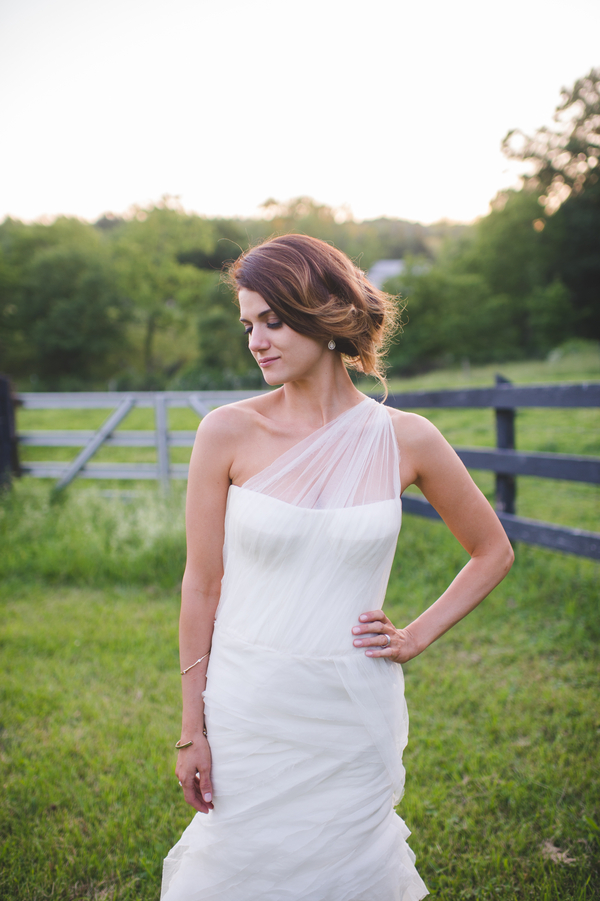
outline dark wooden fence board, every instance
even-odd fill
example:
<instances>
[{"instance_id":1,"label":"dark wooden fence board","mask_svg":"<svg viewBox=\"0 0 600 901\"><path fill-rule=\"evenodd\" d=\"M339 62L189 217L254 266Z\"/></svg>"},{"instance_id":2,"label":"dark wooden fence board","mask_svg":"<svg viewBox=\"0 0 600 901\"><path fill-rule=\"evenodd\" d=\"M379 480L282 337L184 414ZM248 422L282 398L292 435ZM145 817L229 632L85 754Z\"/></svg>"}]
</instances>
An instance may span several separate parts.
<instances>
[{"instance_id":1,"label":"dark wooden fence board","mask_svg":"<svg viewBox=\"0 0 600 901\"><path fill-rule=\"evenodd\" d=\"M440 515L430 503L425 499L411 494L402 496L402 504L403 512L428 518L441 521Z\"/></svg>"},{"instance_id":2,"label":"dark wooden fence board","mask_svg":"<svg viewBox=\"0 0 600 901\"><path fill-rule=\"evenodd\" d=\"M547 548L590 558L600 561L600 534L577 529L571 529L499 512L498 516L509 538L514 541L521 541L529 544L533 544Z\"/></svg>"},{"instance_id":3,"label":"dark wooden fence board","mask_svg":"<svg viewBox=\"0 0 600 901\"><path fill-rule=\"evenodd\" d=\"M402 409L421 408L490 408L503 409L522 407L600 407L600 383L580 383L537 386L498 385L490 388L482 388L451 390L405 392L398 394L390 394L384 403L390 406Z\"/></svg>"},{"instance_id":4,"label":"dark wooden fence board","mask_svg":"<svg viewBox=\"0 0 600 901\"><path fill-rule=\"evenodd\" d=\"M478 469L514 475L525 475L595 484L600 484L600 458L546 453L528 453L511 450L488 449L454 448L467 468Z\"/></svg>"},{"instance_id":5,"label":"dark wooden fence board","mask_svg":"<svg viewBox=\"0 0 600 901\"><path fill-rule=\"evenodd\" d=\"M595 533L553 525L501 512L496 512L509 538L513 541L518 541L589 558L600 560L600 533ZM403 512L437 520L442 518L426 499L411 495L406 495L402 497Z\"/></svg>"}]
</instances>

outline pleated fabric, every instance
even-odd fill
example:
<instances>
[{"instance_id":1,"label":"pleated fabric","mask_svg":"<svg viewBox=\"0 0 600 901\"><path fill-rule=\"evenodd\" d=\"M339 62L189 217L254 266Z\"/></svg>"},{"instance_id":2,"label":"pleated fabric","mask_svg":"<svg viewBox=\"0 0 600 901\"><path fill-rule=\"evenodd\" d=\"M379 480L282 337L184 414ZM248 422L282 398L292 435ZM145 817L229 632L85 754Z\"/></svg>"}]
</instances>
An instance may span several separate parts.
<instances>
[{"instance_id":1,"label":"pleated fabric","mask_svg":"<svg viewBox=\"0 0 600 901\"><path fill-rule=\"evenodd\" d=\"M205 690L205 717L213 758L214 811L196 815L164 862L162 901L417 901L427 894L406 841L409 831L394 809L405 786L402 753L407 741L408 723L401 666L386 660L367 658L363 649L353 648L351 630L361 613L382 607L401 522L398 449L388 410L367 398L293 447L242 487L230 487L225 522L224 573Z\"/></svg>"}]
</instances>

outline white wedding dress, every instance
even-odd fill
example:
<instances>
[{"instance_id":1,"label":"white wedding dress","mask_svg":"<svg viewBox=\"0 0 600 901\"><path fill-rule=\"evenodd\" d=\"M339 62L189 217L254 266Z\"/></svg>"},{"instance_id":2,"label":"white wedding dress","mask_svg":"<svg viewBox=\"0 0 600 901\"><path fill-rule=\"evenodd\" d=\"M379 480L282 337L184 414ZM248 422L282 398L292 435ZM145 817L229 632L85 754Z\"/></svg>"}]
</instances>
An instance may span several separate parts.
<instances>
[{"instance_id":1,"label":"white wedding dress","mask_svg":"<svg viewBox=\"0 0 600 901\"><path fill-rule=\"evenodd\" d=\"M224 575L213 639L205 696L206 725L213 758L214 811L196 815L164 862L161 901L417 901L428 894L405 839L410 833L393 808L403 792L404 774L401 757L407 741L408 723L400 665L372 657L353 645L352 629L361 613L382 607L401 522L398 449L388 410L368 397L293 447L242 487L230 486L225 524Z\"/></svg>"}]
</instances>

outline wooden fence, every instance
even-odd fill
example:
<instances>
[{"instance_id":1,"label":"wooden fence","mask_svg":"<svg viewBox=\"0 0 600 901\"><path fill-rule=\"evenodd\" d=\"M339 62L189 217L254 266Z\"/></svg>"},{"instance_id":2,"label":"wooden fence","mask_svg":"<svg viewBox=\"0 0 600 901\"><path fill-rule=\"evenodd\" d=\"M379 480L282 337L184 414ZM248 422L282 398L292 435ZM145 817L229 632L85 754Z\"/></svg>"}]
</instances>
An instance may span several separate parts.
<instances>
[{"instance_id":1,"label":"wooden fence","mask_svg":"<svg viewBox=\"0 0 600 901\"><path fill-rule=\"evenodd\" d=\"M163 488L167 490L170 479L187 479L188 464L171 464L169 456L169 447L193 447L196 431L169 431L167 409L189 407L201 418L215 407L257 395L258 391L215 391L211 392L169 391L163 392L94 392L24 393L18 396L17 403L24 409L115 409L98 430L60 430L26 431L17 434L20 445L51 447L82 447L83 449L71 463L47 462L24 463L20 468L22 473L33 477L58 479L55 489L60 490L67 486L76 476L94 479L112 479L159 480ZM124 447L154 447L157 453L157 463L89 463L101 446ZM154 408L155 431L136 430L115 430L134 407Z\"/></svg>"},{"instance_id":2,"label":"wooden fence","mask_svg":"<svg viewBox=\"0 0 600 901\"><path fill-rule=\"evenodd\" d=\"M515 508L516 476L523 475L596 484L600 484L600 458L548 453L526 453L515 450L515 414L517 408L600 408L600 383L535 386L515 386L498 376L496 385L491 388L411 392L389 396L386 404L404 409L427 408L494 408L496 421L496 448L454 448L468 468L490 471L496 473L496 511L510 539L600 560L600 533L562 527L517 516ZM404 495L403 507L406 512L439 519L439 515L425 499Z\"/></svg>"},{"instance_id":3,"label":"wooden fence","mask_svg":"<svg viewBox=\"0 0 600 901\"><path fill-rule=\"evenodd\" d=\"M167 412L169 407L190 407L202 418L211 408L256 395L260 392L205 392L166 392L24 393L17 400L24 409L79 409L102 408L115 410L98 430L25 431L18 434L19 444L31 446L70 446L84 448L71 463L26 462L20 472L35 477L58 479L55 489L64 489L76 476L95 479L158 479L165 490L171 478L187 479L188 464L171 464L169 457L169 447L192 447L195 431L168 431ZM510 539L600 560L600 533L562 527L517 516L515 508L516 477L520 475L600 484L600 458L544 453L525 453L515 450L515 410L520 407L600 407L600 383L536 386L515 386L498 376L495 387L474 389L412 392L389 395L386 404L403 409L444 408L494 408L496 418L496 448L454 448L467 467L495 472L496 476L496 510ZM102 445L128 447L156 447L157 463L90 463L94 454ZM155 431L114 431L135 406L155 409ZM402 504L407 513L433 518L440 518L433 507L423 498L405 495Z\"/></svg>"}]
</instances>

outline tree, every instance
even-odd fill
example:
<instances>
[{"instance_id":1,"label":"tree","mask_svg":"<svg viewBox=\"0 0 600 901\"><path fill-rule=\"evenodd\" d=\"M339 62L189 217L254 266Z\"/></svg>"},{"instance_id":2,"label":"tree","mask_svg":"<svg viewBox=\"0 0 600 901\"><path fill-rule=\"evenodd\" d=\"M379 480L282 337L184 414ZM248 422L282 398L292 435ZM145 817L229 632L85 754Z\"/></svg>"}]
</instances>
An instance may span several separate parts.
<instances>
[{"instance_id":1,"label":"tree","mask_svg":"<svg viewBox=\"0 0 600 901\"><path fill-rule=\"evenodd\" d=\"M127 314L126 305L117 288L110 258L101 236L88 224L76 219L61 217L49 225L38 223L28 225L8 218L0 226L0 347L3 368L15 376L37 376L46 387L69 384L77 387L86 380L102 377L109 371L115 351L124 347L122 324Z\"/></svg>"},{"instance_id":2,"label":"tree","mask_svg":"<svg viewBox=\"0 0 600 901\"><path fill-rule=\"evenodd\" d=\"M568 288L571 306L565 309L564 327L578 337L600 340L600 183L586 186L580 194L570 196L548 220L543 235L552 248L551 267L554 278L560 280Z\"/></svg>"},{"instance_id":3,"label":"tree","mask_svg":"<svg viewBox=\"0 0 600 901\"><path fill-rule=\"evenodd\" d=\"M183 264L189 263L200 269L204 269L214 272L220 271L225 264L234 261L249 245L247 232L240 220L230 219L212 219L209 224L212 230L213 244L209 249L206 242L199 246L179 252L178 261Z\"/></svg>"},{"instance_id":4,"label":"tree","mask_svg":"<svg viewBox=\"0 0 600 901\"><path fill-rule=\"evenodd\" d=\"M189 319L188 311L199 303L207 282L207 275L189 263L181 263L180 259L196 251L208 254L214 250L214 235L210 224L196 216L188 216L169 198L164 198L160 204L147 210L134 208L132 217L111 232L114 240L115 261L122 290L132 303L135 317L142 327L143 365L146 376L151 376L156 368L154 349L157 333L166 329L176 330L185 327Z\"/></svg>"},{"instance_id":5,"label":"tree","mask_svg":"<svg viewBox=\"0 0 600 901\"><path fill-rule=\"evenodd\" d=\"M436 226L427 228L416 223L383 217L378 219L361 222L356 222L347 208L334 208L306 196L301 196L282 203L271 198L261 205L265 213L265 219L248 223L248 230L252 243L273 234L302 233L331 243L344 252L362 268L367 269L376 261L383 258L401 259L407 255L430 254L428 234L433 235Z\"/></svg>"},{"instance_id":6,"label":"tree","mask_svg":"<svg viewBox=\"0 0 600 901\"><path fill-rule=\"evenodd\" d=\"M410 263L402 275L386 284L385 289L399 293L406 299L405 326L403 334L397 337L390 350L389 361L392 371L401 372L422 371L438 365L448 365L466 358L473 362L485 362L513 357L519 354L519 332L505 294L494 295L482 274L457 270L447 265L437 265L425 270L416 262Z\"/></svg>"},{"instance_id":7,"label":"tree","mask_svg":"<svg viewBox=\"0 0 600 901\"><path fill-rule=\"evenodd\" d=\"M495 199L492 210L457 241L448 245L433 264L423 265L423 260L408 265L404 273L385 287L406 299L407 330L392 349L389 360L397 371L408 371L467 358L474 363L544 354L575 333L577 318L573 310L569 291L555 268L556 247L552 230L539 228L541 212L536 195L525 191L507 191Z\"/></svg>"},{"instance_id":8,"label":"tree","mask_svg":"<svg viewBox=\"0 0 600 901\"><path fill-rule=\"evenodd\" d=\"M22 298L18 313L19 324L32 358L34 371L47 386L58 388L107 375L111 355L123 344L123 325L127 311L105 253L100 250L94 252L75 246L58 246L39 251L26 269L21 286Z\"/></svg>"},{"instance_id":9,"label":"tree","mask_svg":"<svg viewBox=\"0 0 600 901\"><path fill-rule=\"evenodd\" d=\"M216 273L210 273L212 284L204 293L195 315L197 335L197 358L179 372L170 386L175 389L215 390L227 390L265 387L262 374L248 351L248 341L239 319L239 310L231 290Z\"/></svg>"},{"instance_id":10,"label":"tree","mask_svg":"<svg viewBox=\"0 0 600 901\"><path fill-rule=\"evenodd\" d=\"M540 223L548 243L553 246L552 264L553 276L568 288L571 305L566 323L567 329L582 337L600 339L600 68L595 68L568 89L564 87L554 118L557 127L540 129L532 138L517 131L509 132L502 146L509 157L529 163L533 168L532 173L524 177L524 187L538 195L547 215Z\"/></svg>"},{"instance_id":11,"label":"tree","mask_svg":"<svg viewBox=\"0 0 600 901\"><path fill-rule=\"evenodd\" d=\"M600 68L594 68L585 76L577 80L572 88L562 88L561 101L557 107L554 116L555 128L542 127L531 137L518 130L510 130L503 141L503 150L509 158L529 163L534 167L532 173L524 176L525 185L540 195L540 201L548 213L554 213L569 196L580 194L584 189L598 184L600 156Z\"/></svg>"}]
</instances>

